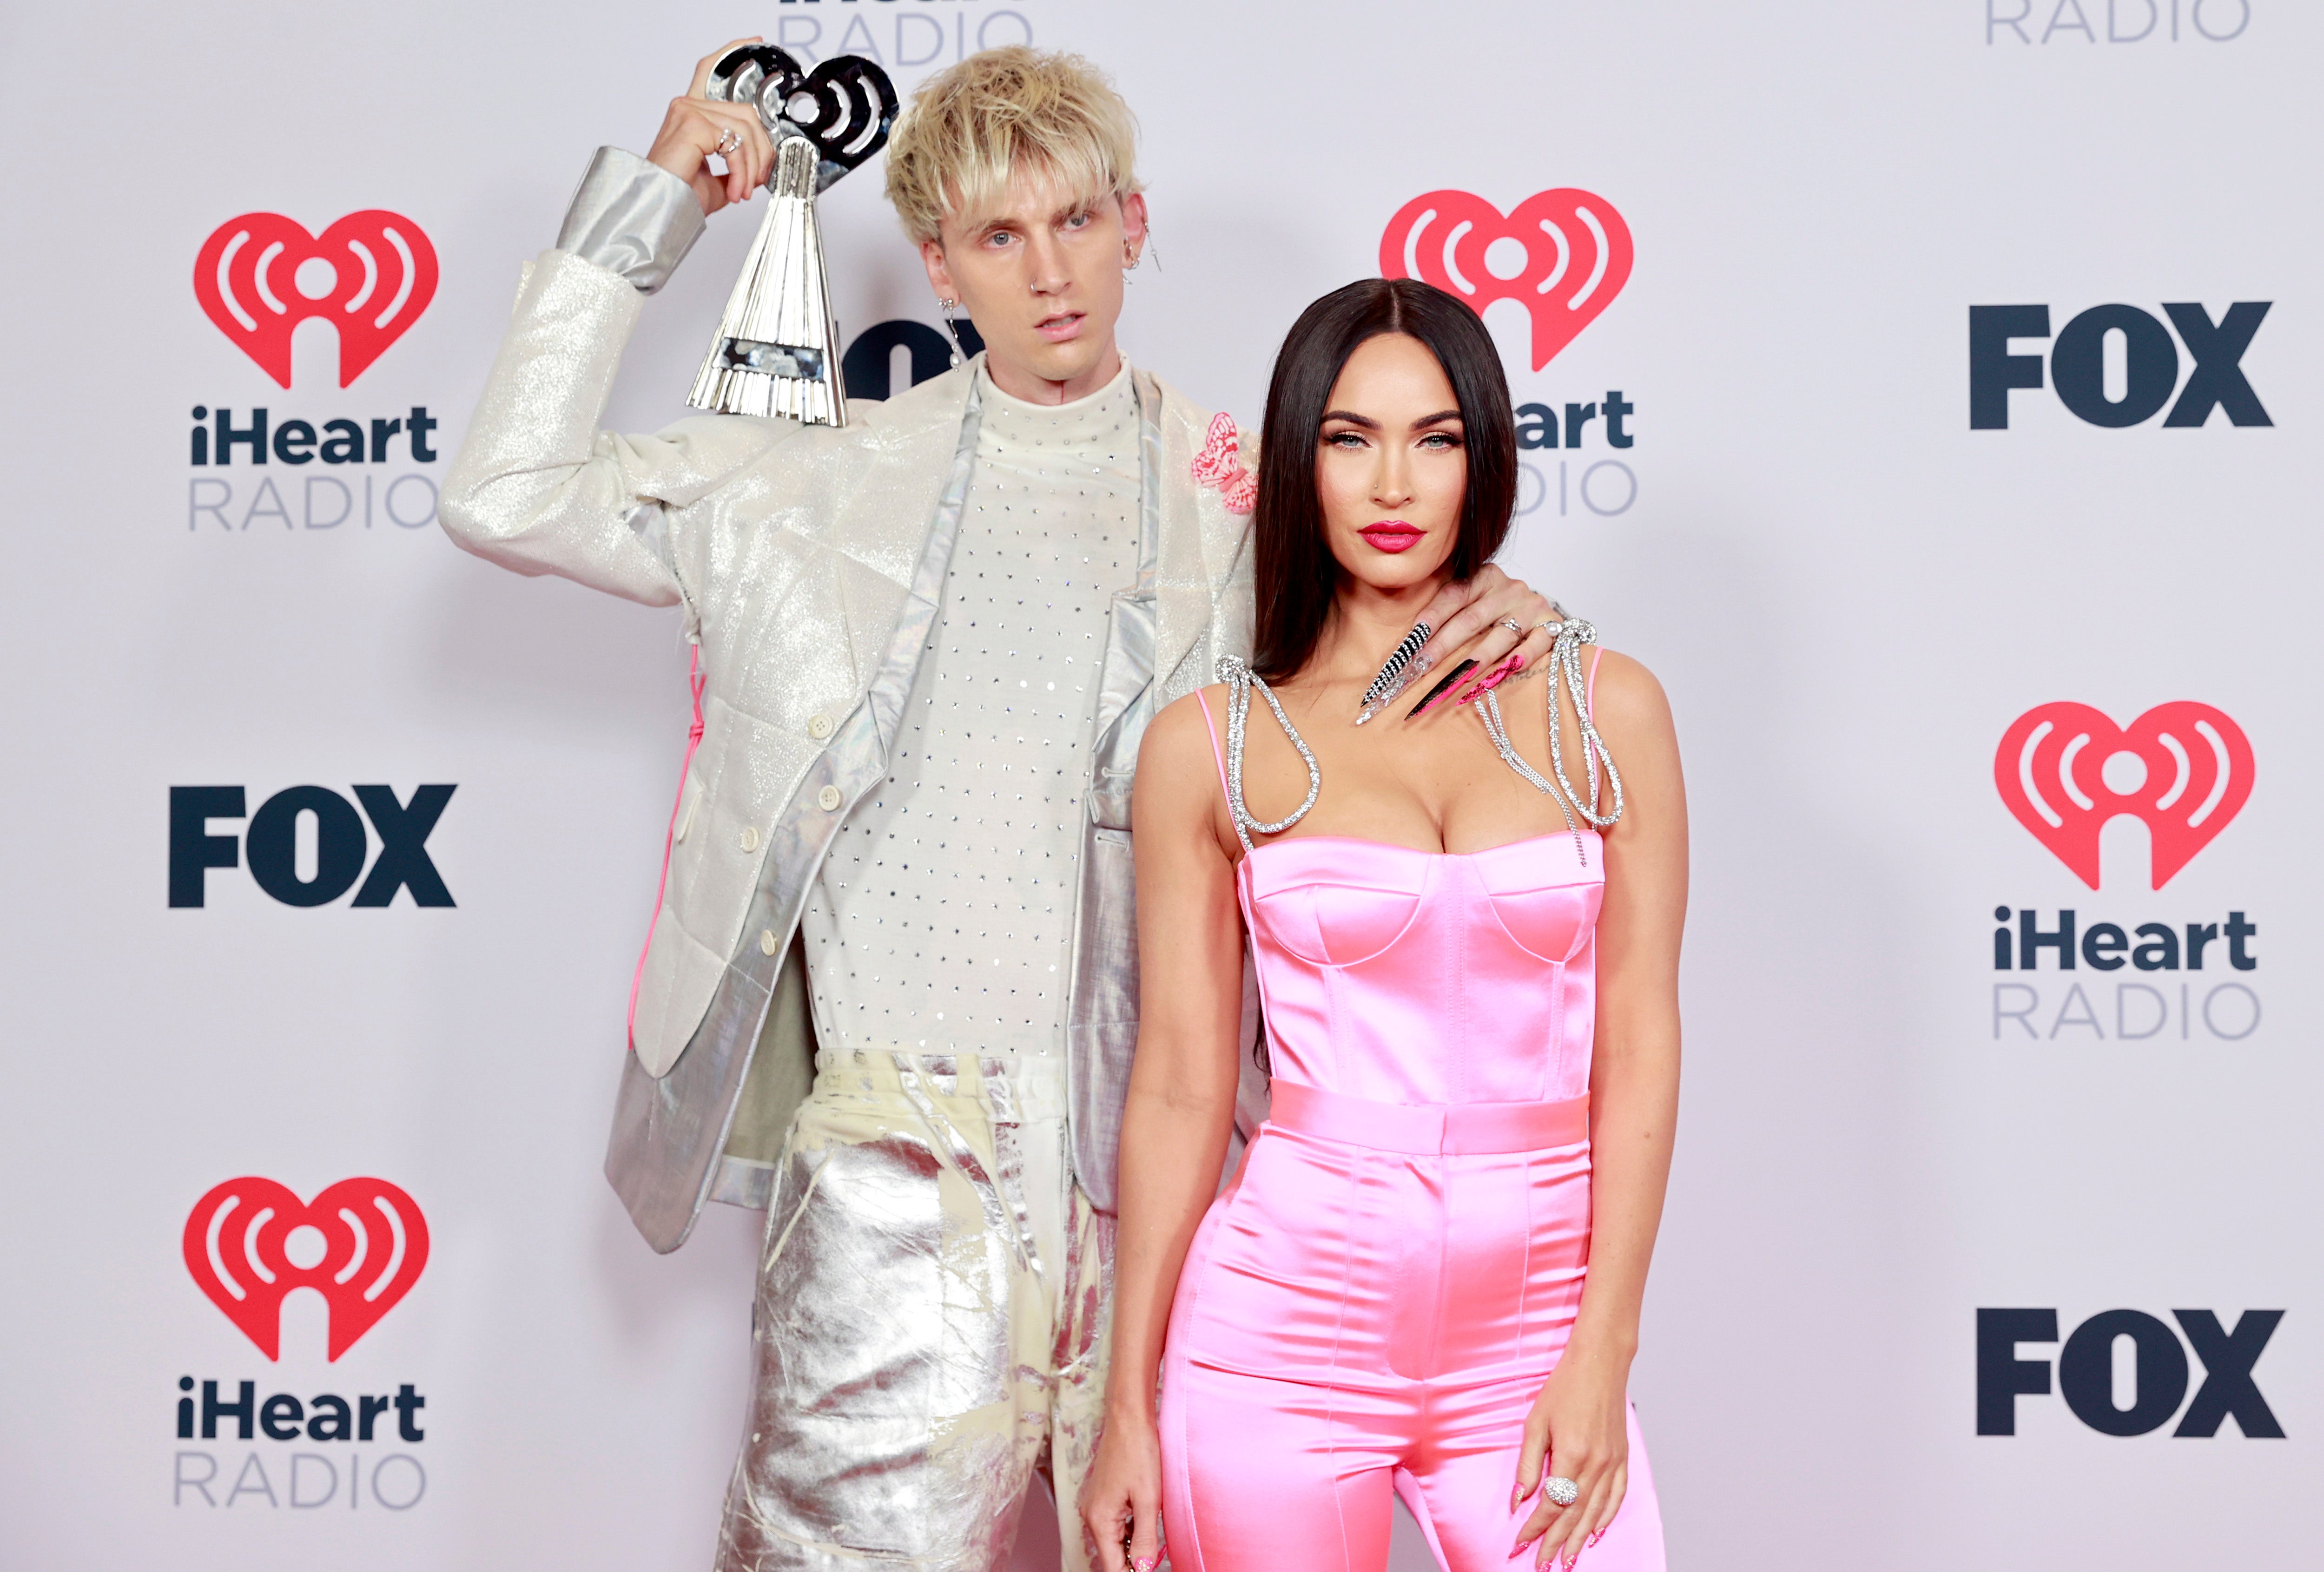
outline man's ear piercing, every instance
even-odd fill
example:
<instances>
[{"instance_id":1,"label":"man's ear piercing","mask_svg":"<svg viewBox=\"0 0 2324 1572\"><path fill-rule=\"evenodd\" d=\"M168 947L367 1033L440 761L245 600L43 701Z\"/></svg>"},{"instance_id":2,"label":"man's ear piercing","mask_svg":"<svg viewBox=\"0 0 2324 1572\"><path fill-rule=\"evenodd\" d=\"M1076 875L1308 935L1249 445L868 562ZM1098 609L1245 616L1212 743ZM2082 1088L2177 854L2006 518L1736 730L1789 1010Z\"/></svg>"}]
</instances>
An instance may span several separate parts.
<instances>
[{"instance_id":1,"label":"man's ear piercing","mask_svg":"<svg viewBox=\"0 0 2324 1572\"><path fill-rule=\"evenodd\" d=\"M954 326L954 310L961 303L954 297L939 297L939 303L943 326L951 345L951 366L956 368L963 364L966 357Z\"/></svg>"}]
</instances>

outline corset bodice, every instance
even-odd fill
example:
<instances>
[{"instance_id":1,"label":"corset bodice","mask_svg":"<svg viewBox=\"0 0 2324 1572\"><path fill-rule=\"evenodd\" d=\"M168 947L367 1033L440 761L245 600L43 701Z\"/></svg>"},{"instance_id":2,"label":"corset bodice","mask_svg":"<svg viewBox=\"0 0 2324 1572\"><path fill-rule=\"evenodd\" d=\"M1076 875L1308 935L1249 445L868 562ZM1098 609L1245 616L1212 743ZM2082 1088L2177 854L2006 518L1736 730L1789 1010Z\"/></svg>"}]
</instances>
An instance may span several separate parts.
<instances>
[{"instance_id":1,"label":"corset bodice","mask_svg":"<svg viewBox=\"0 0 2324 1572\"><path fill-rule=\"evenodd\" d=\"M1332 834L1295 836L1258 847L1238 867L1238 892L1254 945L1272 1071L1277 1077L1362 1099L1404 1104L1552 1101L1587 1095L1595 1012L1595 926L1603 889L1602 847L1597 834L1558 832L1472 853L1439 853Z\"/></svg>"}]
</instances>

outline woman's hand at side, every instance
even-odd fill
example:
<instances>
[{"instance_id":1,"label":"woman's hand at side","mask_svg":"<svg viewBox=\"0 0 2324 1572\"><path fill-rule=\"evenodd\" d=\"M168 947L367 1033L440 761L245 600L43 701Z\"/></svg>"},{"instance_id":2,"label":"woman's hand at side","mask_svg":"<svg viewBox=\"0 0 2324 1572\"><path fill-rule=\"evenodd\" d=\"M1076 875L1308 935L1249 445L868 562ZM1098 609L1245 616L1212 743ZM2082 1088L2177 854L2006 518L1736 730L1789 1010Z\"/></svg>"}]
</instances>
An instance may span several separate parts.
<instances>
[{"instance_id":1,"label":"woman's hand at side","mask_svg":"<svg viewBox=\"0 0 2324 1572\"><path fill-rule=\"evenodd\" d=\"M1161 1467L1158 1432L1152 1418L1143 1413L1108 1413L1097 1451L1081 1490L1078 1504L1083 1521L1096 1544L1101 1572L1149 1572L1160 1560ZM1129 1529L1125 1550L1124 1526Z\"/></svg>"},{"instance_id":2,"label":"woman's hand at side","mask_svg":"<svg viewBox=\"0 0 2324 1572\"><path fill-rule=\"evenodd\" d=\"M770 178L773 165L773 144L753 106L712 101L703 97L715 62L740 45L761 41L755 37L733 41L699 60L687 95L671 100L647 159L690 184L706 216L743 199ZM724 166L723 174L711 170L709 159L720 157ZM730 133L738 140L721 152Z\"/></svg>"},{"instance_id":3,"label":"woman's hand at side","mask_svg":"<svg viewBox=\"0 0 2324 1572\"><path fill-rule=\"evenodd\" d=\"M1538 1498L1517 1534L1513 1550L1539 1540L1535 1566L1573 1565L1583 1548L1611 1522L1628 1491L1628 1361L1570 1347L1538 1394L1527 1419L1510 1509L1513 1515L1526 1499ZM1572 1506L1560 1507L1540 1488L1547 1476L1573 1480L1579 1493Z\"/></svg>"}]
</instances>

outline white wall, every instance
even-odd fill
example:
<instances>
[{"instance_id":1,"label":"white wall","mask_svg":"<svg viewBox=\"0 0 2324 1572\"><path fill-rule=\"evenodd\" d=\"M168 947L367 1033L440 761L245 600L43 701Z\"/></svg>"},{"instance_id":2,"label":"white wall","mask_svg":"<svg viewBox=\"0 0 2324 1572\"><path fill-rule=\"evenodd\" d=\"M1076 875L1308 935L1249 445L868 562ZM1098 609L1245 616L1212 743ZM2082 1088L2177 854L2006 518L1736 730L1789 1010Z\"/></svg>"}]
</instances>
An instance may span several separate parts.
<instances>
[{"instance_id":1,"label":"white wall","mask_svg":"<svg viewBox=\"0 0 2324 1572\"><path fill-rule=\"evenodd\" d=\"M693 61L731 34L814 24L825 49L861 25L907 88L930 68L897 58L1029 35L1100 60L1141 111L1160 264L1138 273L1123 335L1134 359L1254 421L1276 342L1314 295L1375 268L1383 226L1406 199L1581 187L1611 206L1635 240L1635 271L1589 327L1536 371L1515 305L1489 320L1523 401L1633 403L1633 446L1530 453L1542 497L1508 563L1662 675L1687 746L1697 838L1680 1155L1635 1381L1678 1566L2292 1566L2316 1474L2318 21L2288 0L1067 5L1065 0L804 0L798 5L56 6L17 15L0 51L0 439L14 478L5 651L11 1292L0 1298L0 1517L12 1567L696 1567L738 1438L755 1218L715 1208L679 1255L656 1257L596 1172L684 722L675 621L557 583L520 581L462 556L430 528L297 528L306 477L440 477L508 306L601 141L642 150ZM2035 706L2088 703L2124 724L2168 701L2198 701L2249 738L2258 789L2218 837L2159 891L2143 830L2107 831L2094 892L2022 828L1995 787L1995 749ZM2288 1439L2101 1434L2056 1394L2019 1397L2015 1436L1978 1436L1976 1311L2288 1312L2253 1371ZM2240 363L2274 426L2084 422L2046 387L2009 395L2010 428L1969 429L1969 308L2273 302ZM335 1364L318 1300L294 1294L271 1364L196 1288L180 1246L189 1211L241 1174L322 1187L377 1176L424 1210L433 1250L410 1294ZM419 227L440 261L436 296L407 334L343 391L328 332L304 327L280 388L214 326L190 278L203 241L236 214L388 209ZM239 783L252 809L283 786L457 784L428 848L454 909L294 909L241 869L165 906L169 787ZM1995 972L1996 906L2136 924L2258 925L2243 970ZM258 1391L425 1395L420 1442L179 1440L180 1378ZM189 409L440 420L433 464L189 464ZM613 418L634 429L674 417L748 239L728 218L650 305ZM875 169L825 199L843 325L935 316ZM245 529L188 525L189 487L225 478L238 523L263 473L291 518ZM2123 1040L2116 988L2190 984L2194 1020ZM1997 983L2032 984L2032 1032L1995 1014Z\"/></svg>"}]
</instances>

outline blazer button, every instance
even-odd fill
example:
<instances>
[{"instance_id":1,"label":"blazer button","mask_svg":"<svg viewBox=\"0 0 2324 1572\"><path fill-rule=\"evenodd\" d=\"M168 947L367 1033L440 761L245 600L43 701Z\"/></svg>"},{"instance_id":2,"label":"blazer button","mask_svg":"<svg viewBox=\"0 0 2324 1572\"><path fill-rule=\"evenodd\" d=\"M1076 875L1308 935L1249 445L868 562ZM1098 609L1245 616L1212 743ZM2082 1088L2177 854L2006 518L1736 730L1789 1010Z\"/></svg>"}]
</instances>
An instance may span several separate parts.
<instances>
[{"instance_id":1,"label":"blazer button","mask_svg":"<svg viewBox=\"0 0 2324 1572\"><path fill-rule=\"evenodd\" d=\"M809 719L807 729L811 739L820 741L828 739L832 734L835 728L832 721L827 714L818 713Z\"/></svg>"},{"instance_id":2,"label":"blazer button","mask_svg":"<svg viewBox=\"0 0 2324 1572\"><path fill-rule=\"evenodd\" d=\"M825 785L817 794L816 800L818 806L825 812L835 812L840 807L844 795L835 786Z\"/></svg>"},{"instance_id":3,"label":"blazer button","mask_svg":"<svg viewBox=\"0 0 2324 1572\"><path fill-rule=\"evenodd\" d=\"M770 957L776 954L779 947L779 942L775 933L770 930L762 930L758 942L763 955Z\"/></svg>"},{"instance_id":4,"label":"blazer button","mask_svg":"<svg viewBox=\"0 0 2324 1572\"><path fill-rule=\"evenodd\" d=\"M760 834L755 826L745 825L741 832L739 840L742 850L745 852L756 851L760 843Z\"/></svg>"}]
</instances>

